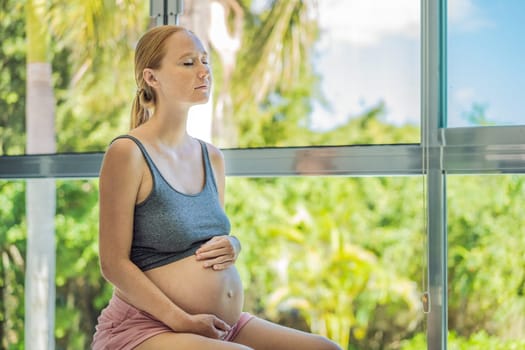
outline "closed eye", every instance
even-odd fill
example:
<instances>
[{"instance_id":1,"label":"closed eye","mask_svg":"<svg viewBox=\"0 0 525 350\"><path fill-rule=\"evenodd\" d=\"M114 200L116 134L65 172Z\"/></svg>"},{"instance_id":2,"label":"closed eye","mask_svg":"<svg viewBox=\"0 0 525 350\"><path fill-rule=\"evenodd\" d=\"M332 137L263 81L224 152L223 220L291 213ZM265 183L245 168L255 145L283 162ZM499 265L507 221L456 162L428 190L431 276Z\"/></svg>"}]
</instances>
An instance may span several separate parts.
<instances>
[{"instance_id":1,"label":"closed eye","mask_svg":"<svg viewBox=\"0 0 525 350\"><path fill-rule=\"evenodd\" d=\"M193 66L195 63L196 62L192 60L190 61L183 62L183 65L188 66ZM208 62L208 60L201 60L202 64L206 65L210 64Z\"/></svg>"}]
</instances>

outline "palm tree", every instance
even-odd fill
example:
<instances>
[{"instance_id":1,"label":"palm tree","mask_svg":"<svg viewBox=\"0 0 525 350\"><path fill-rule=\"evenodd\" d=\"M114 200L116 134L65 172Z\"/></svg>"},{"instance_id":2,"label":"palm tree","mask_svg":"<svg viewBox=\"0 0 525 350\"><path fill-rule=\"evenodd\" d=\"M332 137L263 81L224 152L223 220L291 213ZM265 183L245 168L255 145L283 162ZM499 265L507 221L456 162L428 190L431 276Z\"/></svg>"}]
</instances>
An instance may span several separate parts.
<instances>
[{"instance_id":1,"label":"palm tree","mask_svg":"<svg viewBox=\"0 0 525 350\"><path fill-rule=\"evenodd\" d=\"M311 63L312 51L318 36L318 25L316 15L316 0L300 0L278 1L269 1L267 9L260 14L254 14L247 24L244 42L239 53L239 64L234 73L232 81L232 100L235 122L240 136L236 141L236 147L279 145L271 140L261 139L268 135L274 135L278 140L280 136L278 131L279 123L274 122L275 110L262 111L260 105L268 104L268 96L275 96L289 106L298 106L305 101L310 101L315 87L315 74ZM307 118L308 106L300 106L301 113L292 113L284 112L288 127L298 124L293 118ZM292 133L297 136L303 134L300 130ZM268 132L269 128L276 132ZM300 108L293 107L296 111Z\"/></svg>"},{"instance_id":2,"label":"palm tree","mask_svg":"<svg viewBox=\"0 0 525 350\"><path fill-rule=\"evenodd\" d=\"M67 49L71 77L64 93L62 102L57 111L57 141L59 151L104 151L110 138L114 132L127 133L129 126L129 110L131 103L131 98L135 93L136 89L133 72L133 59L134 47L140 36L146 30L149 21L147 1L135 0L106 1L100 0L78 0L74 2L63 0L49 0L51 5L47 18L50 32L56 45Z\"/></svg>"}]
</instances>

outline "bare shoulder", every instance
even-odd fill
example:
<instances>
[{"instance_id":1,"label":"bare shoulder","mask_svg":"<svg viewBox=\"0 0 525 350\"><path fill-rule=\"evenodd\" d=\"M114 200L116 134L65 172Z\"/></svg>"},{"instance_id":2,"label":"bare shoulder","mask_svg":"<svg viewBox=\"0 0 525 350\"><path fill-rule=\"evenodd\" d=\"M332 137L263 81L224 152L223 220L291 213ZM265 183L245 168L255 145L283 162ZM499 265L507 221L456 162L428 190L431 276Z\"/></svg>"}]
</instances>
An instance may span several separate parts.
<instances>
[{"instance_id":1,"label":"bare shoulder","mask_svg":"<svg viewBox=\"0 0 525 350\"><path fill-rule=\"evenodd\" d=\"M217 147L209 143L206 143L211 165L212 165L212 170L218 190L219 194L219 199L222 206L224 207L224 200L225 178L225 166L224 157L222 151Z\"/></svg>"},{"instance_id":2,"label":"bare shoulder","mask_svg":"<svg viewBox=\"0 0 525 350\"><path fill-rule=\"evenodd\" d=\"M208 151L209 157L214 167L218 170L224 171L224 156L222 152L219 148L212 144L206 142L207 149Z\"/></svg>"},{"instance_id":3,"label":"bare shoulder","mask_svg":"<svg viewBox=\"0 0 525 350\"><path fill-rule=\"evenodd\" d=\"M121 138L113 141L108 148L105 154L102 166L101 173L108 172L118 171L127 175L131 175L135 171L141 170L143 165L143 157L140 150L133 140L126 138Z\"/></svg>"},{"instance_id":4,"label":"bare shoulder","mask_svg":"<svg viewBox=\"0 0 525 350\"><path fill-rule=\"evenodd\" d=\"M133 155L133 153L140 153L140 151L138 147L135 142L131 139L130 138L122 137L123 138L118 138L113 141L109 146L107 152L118 153L121 155Z\"/></svg>"}]
</instances>

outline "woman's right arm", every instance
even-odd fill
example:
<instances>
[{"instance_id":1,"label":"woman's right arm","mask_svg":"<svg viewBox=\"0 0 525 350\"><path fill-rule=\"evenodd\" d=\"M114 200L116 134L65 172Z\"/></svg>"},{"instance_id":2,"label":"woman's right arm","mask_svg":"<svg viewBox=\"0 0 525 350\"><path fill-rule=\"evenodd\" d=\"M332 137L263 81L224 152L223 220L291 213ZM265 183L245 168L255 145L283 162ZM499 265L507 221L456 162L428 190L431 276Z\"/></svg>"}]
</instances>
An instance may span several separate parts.
<instances>
[{"instance_id":1,"label":"woman's right arm","mask_svg":"<svg viewBox=\"0 0 525 350\"><path fill-rule=\"evenodd\" d=\"M211 315L190 315L173 303L130 259L130 253L132 240L134 207L144 172L144 162L142 154L133 141L126 139L120 139L113 142L107 150L102 164L99 181L100 208L99 229L99 251L101 271L104 278L115 286L126 300L139 309L152 315L175 331L197 333L214 338L222 337L222 332L230 327L219 319Z\"/></svg>"}]
</instances>

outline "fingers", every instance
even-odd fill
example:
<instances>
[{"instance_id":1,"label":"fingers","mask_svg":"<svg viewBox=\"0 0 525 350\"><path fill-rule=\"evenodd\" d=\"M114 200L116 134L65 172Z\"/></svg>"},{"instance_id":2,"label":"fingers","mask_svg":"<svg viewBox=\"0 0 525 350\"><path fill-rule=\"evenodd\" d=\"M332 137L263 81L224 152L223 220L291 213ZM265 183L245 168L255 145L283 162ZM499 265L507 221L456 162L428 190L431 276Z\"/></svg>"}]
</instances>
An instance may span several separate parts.
<instances>
[{"instance_id":1,"label":"fingers","mask_svg":"<svg viewBox=\"0 0 525 350\"><path fill-rule=\"evenodd\" d=\"M226 332L230 331L231 327L224 321L220 319L217 317L215 317L214 322L214 326L219 330Z\"/></svg>"},{"instance_id":2,"label":"fingers","mask_svg":"<svg viewBox=\"0 0 525 350\"><path fill-rule=\"evenodd\" d=\"M235 263L237 255L237 252L231 239L231 236L215 236L200 247L196 252L196 259L199 261L203 261L203 268L212 268L215 270L222 270L227 268Z\"/></svg>"},{"instance_id":3,"label":"fingers","mask_svg":"<svg viewBox=\"0 0 525 350\"><path fill-rule=\"evenodd\" d=\"M215 251L203 253L196 253L196 259L199 261L203 261L205 267L209 267L215 264L218 264L235 261L235 255L225 250L215 250Z\"/></svg>"},{"instance_id":4,"label":"fingers","mask_svg":"<svg viewBox=\"0 0 525 350\"><path fill-rule=\"evenodd\" d=\"M197 260L210 260L220 258L222 258L222 260L215 261L214 263L220 263L231 260L235 260L235 251L229 240L226 236L221 236L219 237L214 237L209 241L203 244L196 252L196 256ZM210 266L213 264L209 264Z\"/></svg>"},{"instance_id":5,"label":"fingers","mask_svg":"<svg viewBox=\"0 0 525 350\"><path fill-rule=\"evenodd\" d=\"M205 260L203 264L203 267L208 268L212 268L215 270L221 270L226 268L234 263L234 260L230 258L226 258L225 256L214 259L206 260Z\"/></svg>"},{"instance_id":6,"label":"fingers","mask_svg":"<svg viewBox=\"0 0 525 350\"><path fill-rule=\"evenodd\" d=\"M197 260L203 260L216 258L222 256L226 256L230 258L234 258L235 254L235 252L230 248L218 248L210 250L198 248L200 249L196 251L196 254Z\"/></svg>"},{"instance_id":7,"label":"fingers","mask_svg":"<svg viewBox=\"0 0 525 350\"><path fill-rule=\"evenodd\" d=\"M212 324L214 336L218 339L224 339L227 334L230 330L231 328L227 323L215 316L213 316Z\"/></svg>"},{"instance_id":8,"label":"fingers","mask_svg":"<svg viewBox=\"0 0 525 350\"><path fill-rule=\"evenodd\" d=\"M210 268L211 268L216 271L224 270L225 269L234 264L234 261L232 260L228 260L230 261L225 261L227 262L213 264L205 267Z\"/></svg>"},{"instance_id":9,"label":"fingers","mask_svg":"<svg viewBox=\"0 0 525 350\"><path fill-rule=\"evenodd\" d=\"M216 236L211 239L202 245L196 252L198 254L209 253L218 250L225 250L223 251L234 253L234 249L229 239L225 236Z\"/></svg>"},{"instance_id":10,"label":"fingers","mask_svg":"<svg viewBox=\"0 0 525 350\"><path fill-rule=\"evenodd\" d=\"M216 316L211 314L199 314L191 316L195 319L195 328L191 329L190 332L199 334L203 335L207 337L218 339L224 339L224 338L230 330L231 328L228 324Z\"/></svg>"}]
</instances>

